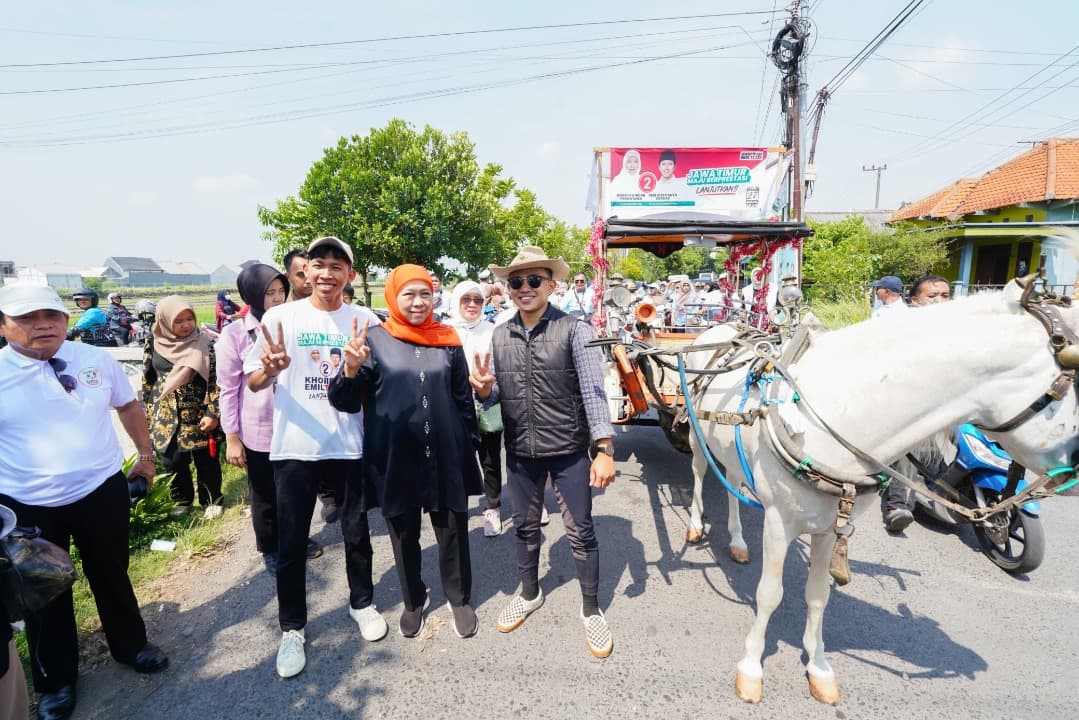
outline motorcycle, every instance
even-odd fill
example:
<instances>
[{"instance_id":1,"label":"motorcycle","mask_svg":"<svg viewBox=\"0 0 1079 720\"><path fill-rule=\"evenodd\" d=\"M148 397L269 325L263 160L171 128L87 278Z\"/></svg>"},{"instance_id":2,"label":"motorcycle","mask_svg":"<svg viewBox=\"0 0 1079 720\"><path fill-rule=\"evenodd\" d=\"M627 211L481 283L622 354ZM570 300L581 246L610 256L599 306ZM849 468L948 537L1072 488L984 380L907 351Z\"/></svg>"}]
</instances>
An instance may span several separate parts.
<instances>
[{"instance_id":1,"label":"motorcycle","mask_svg":"<svg viewBox=\"0 0 1079 720\"><path fill-rule=\"evenodd\" d=\"M147 299L142 299L136 305L135 319L132 319L129 336L129 346L145 346L147 339L151 334L156 315L156 306L154 302Z\"/></svg>"},{"instance_id":2,"label":"motorcycle","mask_svg":"<svg viewBox=\"0 0 1079 720\"><path fill-rule=\"evenodd\" d=\"M988 507L1022 490L1027 486L1024 468L1016 463L1000 445L987 438L981 431L971 424L963 424L953 434L957 452L956 457L938 477L927 478L923 468L919 468L921 477L928 489L969 507ZM1040 520L1041 502L1032 501L982 521L971 523L982 552L999 567L1012 574L1029 573L1041 565L1045 551L1045 534ZM936 521L949 525L959 525L968 521L930 498L915 493L916 506Z\"/></svg>"}]
</instances>

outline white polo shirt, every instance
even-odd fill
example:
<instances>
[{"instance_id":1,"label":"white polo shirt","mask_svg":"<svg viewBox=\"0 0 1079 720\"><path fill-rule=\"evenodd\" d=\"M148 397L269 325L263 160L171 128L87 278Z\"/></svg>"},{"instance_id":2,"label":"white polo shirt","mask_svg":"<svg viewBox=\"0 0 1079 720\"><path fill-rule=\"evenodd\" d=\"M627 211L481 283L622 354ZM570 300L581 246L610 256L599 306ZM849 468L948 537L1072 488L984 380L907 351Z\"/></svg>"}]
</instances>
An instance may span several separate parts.
<instances>
[{"instance_id":1,"label":"white polo shirt","mask_svg":"<svg viewBox=\"0 0 1079 720\"><path fill-rule=\"evenodd\" d=\"M135 400L135 393L120 364L101 349L84 343L64 342L55 356L68 364L59 374L73 378L73 390L67 393L51 364L18 354L9 346L0 350L0 492L26 505L56 507L70 504L88 495L122 467L123 455L110 418L113 407L123 406Z\"/></svg>"}]
</instances>

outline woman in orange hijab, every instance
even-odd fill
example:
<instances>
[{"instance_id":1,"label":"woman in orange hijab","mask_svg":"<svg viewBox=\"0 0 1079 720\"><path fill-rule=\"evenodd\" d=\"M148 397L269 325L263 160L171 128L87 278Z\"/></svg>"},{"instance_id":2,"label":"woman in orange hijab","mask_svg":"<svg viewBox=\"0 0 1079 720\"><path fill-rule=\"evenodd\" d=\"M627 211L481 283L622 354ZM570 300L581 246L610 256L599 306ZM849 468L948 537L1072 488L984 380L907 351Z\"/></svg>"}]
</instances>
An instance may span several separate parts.
<instances>
[{"instance_id":1,"label":"woman in orange hijab","mask_svg":"<svg viewBox=\"0 0 1079 720\"><path fill-rule=\"evenodd\" d=\"M467 521L468 497L481 493L481 478L475 452L479 438L466 360L456 330L433 319L434 293L429 271L417 265L400 265L387 276L385 295L389 317L380 327L354 327L353 337L344 348L344 369L331 381L328 392L331 405L348 413L364 409L364 473L374 487L388 527L402 589L404 609L400 619L401 635L411 638L419 634L424 624L424 613L430 603L428 588L421 576L421 512L428 513L439 547L439 560L443 589L453 611L455 632L461 637L471 637L479 627L476 614L470 603L472 582Z\"/></svg>"}]
</instances>

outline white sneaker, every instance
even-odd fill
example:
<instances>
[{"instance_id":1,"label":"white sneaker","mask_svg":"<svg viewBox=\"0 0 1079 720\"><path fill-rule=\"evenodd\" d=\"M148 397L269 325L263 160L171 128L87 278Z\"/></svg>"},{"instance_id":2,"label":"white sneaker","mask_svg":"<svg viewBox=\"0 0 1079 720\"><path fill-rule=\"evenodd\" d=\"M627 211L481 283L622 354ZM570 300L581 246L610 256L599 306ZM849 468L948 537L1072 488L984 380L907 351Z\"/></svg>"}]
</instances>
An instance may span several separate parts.
<instances>
[{"instance_id":1,"label":"white sneaker","mask_svg":"<svg viewBox=\"0 0 1079 720\"><path fill-rule=\"evenodd\" d=\"M530 601L524 599L519 593L514 595L510 602L503 608L498 617L496 625L499 631L505 633L511 632L519 627L531 613L538 609L544 603L544 596L541 589L536 598Z\"/></svg>"},{"instance_id":2,"label":"white sneaker","mask_svg":"<svg viewBox=\"0 0 1079 720\"><path fill-rule=\"evenodd\" d=\"M501 534L502 530L502 520L499 508L490 508L484 511L484 535L487 537L495 537Z\"/></svg>"},{"instance_id":3,"label":"white sneaker","mask_svg":"<svg viewBox=\"0 0 1079 720\"><path fill-rule=\"evenodd\" d=\"M205 507L203 516L204 520L211 520L219 518L223 515L223 507L220 505L213 504Z\"/></svg>"},{"instance_id":4,"label":"white sneaker","mask_svg":"<svg viewBox=\"0 0 1079 720\"><path fill-rule=\"evenodd\" d=\"M607 658L613 650L613 635L601 610L598 614L585 617L582 609L581 618L586 630L586 642L591 653L598 658Z\"/></svg>"},{"instance_id":5,"label":"white sneaker","mask_svg":"<svg viewBox=\"0 0 1079 720\"><path fill-rule=\"evenodd\" d=\"M545 526L550 523L550 519L548 511L544 503L541 512L540 525Z\"/></svg>"},{"instance_id":6,"label":"white sneaker","mask_svg":"<svg viewBox=\"0 0 1079 720\"><path fill-rule=\"evenodd\" d=\"M297 675L305 669L306 662L304 646L304 629L290 630L283 633L276 661L276 668L278 675L282 678L289 678Z\"/></svg>"},{"instance_id":7,"label":"white sneaker","mask_svg":"<svg viewBox=\"0 0 1079 720\"><path fill-rule=\"evenodd\" d=\"M377 641L385 637L389 626L373 604L359 610L349 607L349 616L358 624L363 639L370 642Z\"/></svg>"}]
</instances>

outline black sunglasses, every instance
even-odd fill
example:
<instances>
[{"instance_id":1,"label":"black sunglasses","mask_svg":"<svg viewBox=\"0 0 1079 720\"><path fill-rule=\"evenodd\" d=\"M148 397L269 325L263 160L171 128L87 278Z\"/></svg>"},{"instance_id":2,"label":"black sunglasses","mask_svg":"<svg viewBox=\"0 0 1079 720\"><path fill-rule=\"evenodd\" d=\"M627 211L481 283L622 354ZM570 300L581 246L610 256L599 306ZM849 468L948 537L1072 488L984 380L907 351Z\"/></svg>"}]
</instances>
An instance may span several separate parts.
<instances>
[{"instance_id":1,"label":"black sunglasses","mask_svg":"<svg viewBox=\"0 0 1079 720\"><path fill-rule=\"evenodd\" d=\"M76 389L77 385L77 381L75 377L67 374L61 374L67 367L67 362L59 358L53 357L47 361L54 371L57 379L66 392L70 393Z\"/></svg>"},{"instance_id":2,"label":"black sunglasses","mask_svg":"<svg viewBox=\"0 0 1079 720\"><path fill-rule=\"evenodd\" d=\"M544 282L552 279L552 276L543 276L535 274L530 274L525 277L518 276L510 277L507 282L509 286L512 290L520 290L523 286L526 280L530 288L535 289L539 287Z\"/></svg>"}]
</instances>

